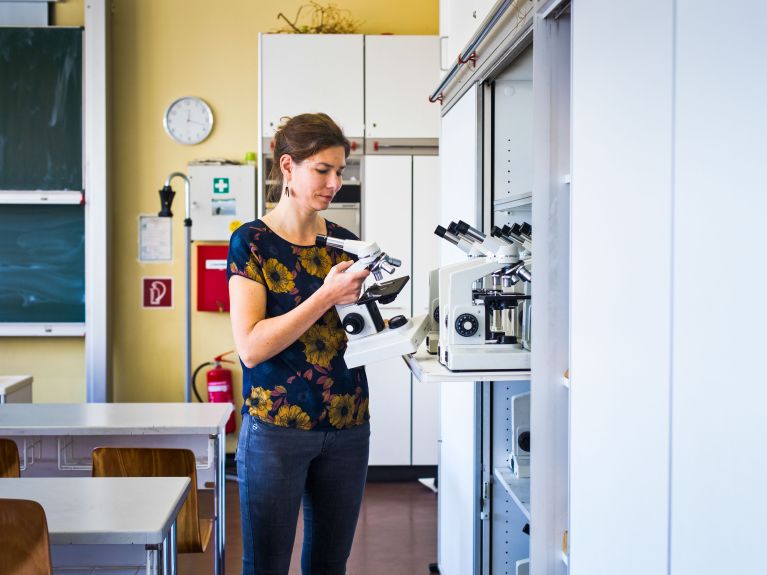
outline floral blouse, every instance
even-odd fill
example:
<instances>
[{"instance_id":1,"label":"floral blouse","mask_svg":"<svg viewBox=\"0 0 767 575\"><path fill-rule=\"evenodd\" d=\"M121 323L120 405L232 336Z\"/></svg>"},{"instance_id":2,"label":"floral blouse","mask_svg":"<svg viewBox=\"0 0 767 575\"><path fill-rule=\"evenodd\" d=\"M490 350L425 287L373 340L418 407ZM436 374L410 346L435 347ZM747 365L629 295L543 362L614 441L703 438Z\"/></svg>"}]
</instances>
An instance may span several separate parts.
<instances>
[{"instance_id":1,"label":"floral blouse","mask_svg":"<svg viewBox=\"0 0 767 575\"><path fill-rule=\"evenodd\" d=\"M286 349L252 368L242 365L244 406L242 412L269 423L306 430L328 430L349 428L369 421L367 378L363 367L348 369L343 358L347 338L334 306ZM344 252L333 248L295 245L280 237L259 219L242 226L234 232L230 240L227 267L227 282L232 275L239 275L265 285L267 293L266 317L274 317L289 312L313 294L322 284L331 267L342 261L352 259ZM347 239L358 239L353 233L327 220L327 235Z\"/></svg>"}]
</instances>

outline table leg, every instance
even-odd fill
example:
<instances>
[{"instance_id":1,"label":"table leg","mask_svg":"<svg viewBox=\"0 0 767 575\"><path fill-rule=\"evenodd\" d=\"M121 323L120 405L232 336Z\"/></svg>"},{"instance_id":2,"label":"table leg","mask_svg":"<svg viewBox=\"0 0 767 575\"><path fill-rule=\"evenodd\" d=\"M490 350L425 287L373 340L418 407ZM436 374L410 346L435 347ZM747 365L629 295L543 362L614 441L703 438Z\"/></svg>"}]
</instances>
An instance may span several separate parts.
<instances>
[{"instance_id":1,"label":"table leg","mask_svg":"<svg viewBox=\"0 0 767 575\"><path fill-rule=\"evenodd\" d=\"M146 550L146 575L165 575L166 572L164 568L166 560L167 550L167 546L164 542L157 545L147 545Z\"/></svg>"},{"instance_id":2,"label":"table leg","mask_svg":"<svg viewBox=\"0 0 767 575\"><path fill-rule=\"evenodd\" d=\"M215 456L214 493L216 514L214 528L215 561L214 570L215 575L225 575L225 438L224 427L218 429L218 434L213 436Z\"/></svg>"},{"instance_id":3,"label":"table leg","mask_svg":"<svg viewBox=\"0 0 767 575\"><path fill-rule=\"evenodd\" d=\"M171 526L166 547L168 560L166 564L167 566L167 571L168 575L177 575L177 524L175 519Z\"/></svg>"}]
</instances>

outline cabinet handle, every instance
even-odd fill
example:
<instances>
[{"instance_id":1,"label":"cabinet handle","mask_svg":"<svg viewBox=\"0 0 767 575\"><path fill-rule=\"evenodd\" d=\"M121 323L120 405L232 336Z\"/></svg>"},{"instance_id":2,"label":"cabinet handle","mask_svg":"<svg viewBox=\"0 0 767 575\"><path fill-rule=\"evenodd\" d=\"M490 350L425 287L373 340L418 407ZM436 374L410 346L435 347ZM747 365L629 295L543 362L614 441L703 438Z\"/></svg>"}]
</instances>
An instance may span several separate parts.
<instances>
[{"instance_id":1,"label":"cabinet handle","mask_svg":"<svg viewBox=\"0 0 767 575\"><path fill-rule=\"evenodd\" d=\"M446 52L445 49L444 43L448 38L448 36L439 36L439 69L444 72L448 71L448 68L443 66L444 59L443 57Z\"/></svg>"}]
</instances>

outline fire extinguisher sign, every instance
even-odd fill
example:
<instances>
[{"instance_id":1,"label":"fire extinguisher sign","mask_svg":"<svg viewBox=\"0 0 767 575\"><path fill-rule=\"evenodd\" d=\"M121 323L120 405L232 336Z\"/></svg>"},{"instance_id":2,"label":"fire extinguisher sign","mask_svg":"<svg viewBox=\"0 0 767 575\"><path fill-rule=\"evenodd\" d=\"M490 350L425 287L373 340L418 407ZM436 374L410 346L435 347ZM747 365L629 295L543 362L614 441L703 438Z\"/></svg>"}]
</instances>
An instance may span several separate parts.
<instances>
[{"instance_id":1,"label":"fire extinguisher sign","mask_svg":"<svg viewBox=\"0 0 767 575\"><path fill-rule=\"evenodd\" d=\"M146 309L167 308L173 308L172 294L173 290L173 278L142 277L142 307Z\"/></svg>"}]
</instances>

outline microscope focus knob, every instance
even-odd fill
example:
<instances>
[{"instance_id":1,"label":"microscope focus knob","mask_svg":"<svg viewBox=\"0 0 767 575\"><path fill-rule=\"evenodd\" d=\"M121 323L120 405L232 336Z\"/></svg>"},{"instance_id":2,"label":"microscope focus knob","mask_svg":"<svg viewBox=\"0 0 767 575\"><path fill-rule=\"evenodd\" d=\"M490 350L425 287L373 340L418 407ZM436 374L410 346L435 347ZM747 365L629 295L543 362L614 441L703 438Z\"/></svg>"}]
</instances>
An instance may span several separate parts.
<instances>
[{"instance_id":1,"label":"microscope focus knob","mask_svg":"<svg viewBox=\"0 0 767 575\"><path fill-rule=\"evenodd\" d=\"M404 315L396 315L391 318L388 323L388 327L391 329L396 329L403 326L407 324L408 320Z\"/></svg>"},{"instance_id":2,"label":"microscope focus knob","mask_svg":"<svg viewBox=\"0 0 767 575\"><path fill-rule=\"evenodd\" d=\"M344 317L342 324L344 329L348 334L353 335L359 334L363 329L365 324L364 319L360 314L356 313L350 313Z\"/></svg>"},{"instance_id":3,"label":"microscope focus knob","mask_svg":"<svg viewBox=\"0 0 767 575\"><path fill-rule=\"evenodd\" d=\"M432 317L437 324L439 324L439 306L436 306L434 309Z\"/></svg>"},{"instance_id":4,"label":"microscope focus knob","mask_svg":"<svg viewBox=\"0 0 767 575\"><path fill-rule=\"evenodd\" d=\"M470 337L476 334L479 328L479 323L476 317L472 314L464 313L457 318L455 322L455 328L458 334L464 337Z\"/></svg>"}]
</instances>

